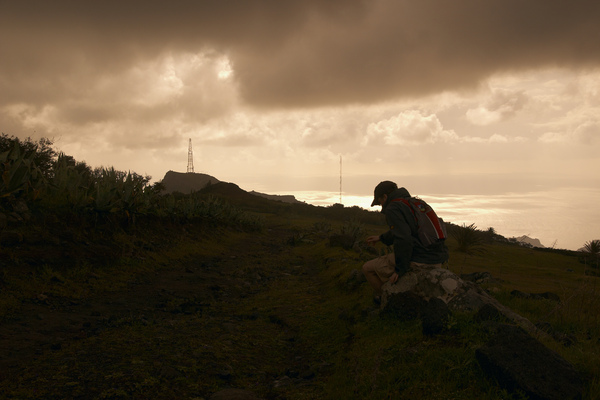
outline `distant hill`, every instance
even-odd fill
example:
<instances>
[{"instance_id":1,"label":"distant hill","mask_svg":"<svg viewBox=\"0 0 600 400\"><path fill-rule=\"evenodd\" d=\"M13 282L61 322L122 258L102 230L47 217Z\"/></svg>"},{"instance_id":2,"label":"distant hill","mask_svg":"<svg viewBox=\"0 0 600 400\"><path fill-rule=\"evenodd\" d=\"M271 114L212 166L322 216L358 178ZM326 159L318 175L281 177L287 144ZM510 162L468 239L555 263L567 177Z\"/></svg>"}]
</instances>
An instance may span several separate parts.
<instances>
[{"instance_id":1,"label":"distant hill","mask_svg":"<svg viewBox=\"0 0 600 400\"><path fill-rule=\"evenodd\" d=\"M199 173L181 173L173 171L168 171L162 181L165 188L163 193L179 192L185 194L202 191L237 197L246 197L246 195L258 196L266 199L288 203L303 203L296 199L294 195L272 195L261 193L255 191L247 192L232 183L223 182L210 175ZM221 182L221 185L212 186Z\"/></svg>"},{"instance_id":2,"label":"distant hill","mask_svg":"<svg viewBox=\"0 0 600 400\"><path fill-rule=\"evenodd\" d=\"M199 191L204 188L209 184L213 184L221 182L216 178L207 174L197 173L183 173L172 171L168 171L165 175L162 181L165 193L179 192L185 194Z\"/></svg>"},{"instance_id":3,"label":"distant hill","mask_svg":"<svg viewBox=\"0 0 600 400\"><path fill-rule=\"evenodd\" d=\"M541 244L541 243L539 239L535 238L531 238L525 235L520 237L516 238L517 241L521 243L525 243L530 245L534 247L542 248L546 247Z\"/></svg>"},{"instance_id":4,"label":"distant hill","mask_svg":"<svg viewBox=\"0 0 600 400\"><path fill-rule=\"evenodd\" d=\"M246 209L251 209L257 211L264 211L265 209L269 209L273 210L273 207L278 207L276 202L275 204L272 199L253 193L248 192L240 188L235 183L219 182L218 183L205 186L199 193L204 194L208 194L227 199L228 202L242 207ZM280 202L281 206L287 205L289 204ZM300 203L304 205L306 203Z\"/></svg>"},{"instance_id":5,"label":"distant hill","mask_svg":"<svg viewBox=\"0 0 600 400\"><path fill-rule=\"evenodd\" d=\"M303 203L296 199L294 195L272 195L261 193L255 191L251 191L250 194L251 194L263 197L271 200L284 202L287 203Z\"/></svg>"}]
</instances>

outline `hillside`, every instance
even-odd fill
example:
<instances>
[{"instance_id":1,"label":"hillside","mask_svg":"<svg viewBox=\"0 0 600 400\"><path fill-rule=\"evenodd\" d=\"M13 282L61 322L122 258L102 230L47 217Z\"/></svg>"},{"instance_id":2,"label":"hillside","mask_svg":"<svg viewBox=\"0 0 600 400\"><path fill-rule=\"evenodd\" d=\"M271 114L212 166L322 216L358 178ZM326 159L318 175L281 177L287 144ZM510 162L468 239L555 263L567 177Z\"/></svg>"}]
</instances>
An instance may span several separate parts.
<instances>
[{"instance_id":1,"label":"hillside","mask_svg":"<svg viewBox=\"0 0 600 400\"><path fill-rule=\"evenodd\" d=\"M209 184L212 184L220 182L218 179L210 175L199 173L183 173L172 171L168 171L165 175L161 182L164 187L164 193L170 193L177 192L187 194L201 190Z\"/></svg>"},{"instance_id":2,"label":"hillside","mask_svg":"<svg viewBox=\"0 0 600 400\"><path fill-rule=\"evenodd\" d=\"M178 192L184 194L188 194L194 192L198 192L206 189L206 192L212 191L209 186L222 182L210 175L199 173L181 173L172 171L168 171L165 175L161 182L164 187L163 193L171 193ZM271 200L287 203L303 203L296 199L293 195L272 195L253 191L247 192L242 190L235 183L226 183L231 187L235 187L230 194L223 186L212 190L214 192L224 191L232 197L236 197L243 196L242 192L250 193L251 195L265 198Z\"/></svg>"},{"instance_id":3,"label":"hillside","mask_svg":"<svg viewBox=\"0 0 600 400\"><path fill-rule=\"evenodd\" d=\"M217 213L236 216L237 225L226 226L213 219L179 220L139 217L135 226L127 228L80 229L56 223L54 237L35 241L35 235L3 249L0 301L3 322L0 328L0 392L7 398L95 398L211 399L214 393L230 388L248 391L265 400L324 399L522 399L521 395L509 392L483 374L474 354L490 334L468 314L453 314L448 332L437 337L424 337L419 320L403 321L378 315L370 289L357 273L362 263L373 257L372 250L358 244L349 248L333 246L331 237L343 234L360 240L385 228L380 214L355 208L333 207L327 208L273 201L244 191L234 184L217 182L196 193L201 198L218 198ZM450 269L458 274L488 272L493 278L481 284L500 301L533 321L568 336L570 345L551 340L545 344L573 364L586 380L584 399L596 399L600 384L600 329L598 279L585 274L587 267L572 256L497 242L486 246L485 251L470 255L456 251L457 243L450 239ZM71 259L68 266L59 262L34 263L29 255L46 247L62 249L53 256ZM514 291L531 293L556 292L561 302L512 295ZM262 230L248 229L244 226L244 216L261 218ZM104 260L96 243L99 237L111 260ZM91 249L97 257L87 257Z\"/></svg>"},{"instance_id":4,"label":"hillside","mask_svg":"<svg viewBox=\"0 0 600 400\"><path fill-rule=\"evenodd\" d=\"M522 243L529 245L533 247L542 248L546 247L545 246L541 244L540 240L536 238L531 238L526 235L522 235L524 236L517 237L516 240L517 242Z\"/></svg>"},{"instance_id":5,"label":"hillside","mask_svg":"<svg viewBox=\"0 0 600 400\"><path fill-rule=\"evenodd\" d=\"M254 191L252 191L249 193L259 196L264 197L271 200L284 202L287 203L302 203L296 199L294 195L272 195L258 192Z\"/></svg>"}]
</instances>

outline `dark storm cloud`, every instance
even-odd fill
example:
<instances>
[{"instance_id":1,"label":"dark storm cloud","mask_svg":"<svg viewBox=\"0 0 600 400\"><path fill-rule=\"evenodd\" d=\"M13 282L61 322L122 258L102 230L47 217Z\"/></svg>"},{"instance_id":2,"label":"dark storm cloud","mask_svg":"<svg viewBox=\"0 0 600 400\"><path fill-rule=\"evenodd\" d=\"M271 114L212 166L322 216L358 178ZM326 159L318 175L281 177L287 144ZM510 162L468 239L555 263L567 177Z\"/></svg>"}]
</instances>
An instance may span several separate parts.
<instances>
[{"instance_id":1,"label":"dark storm cloud","mask_svg":"<svg viewBox=\"0 0 600 400\"><path fill-rule=\"evenodd\" d=\"M444 0L313 0L291 1L266 0L210 1L139 1L91 2L73 1L18 1L3 5L0 17L0 88L4 94L0 105L12 102L49 102L58 97L71 94L96 77L116 74L142 60L151 60L167 53L187 52L224 54L230 58L235 78L244 99L249 103L262 106L314 106L326 104L363 103L472 87L491 74L551 66L574 68L594 67L600 63L600 1Z\"/></svg>"}]
</instances>

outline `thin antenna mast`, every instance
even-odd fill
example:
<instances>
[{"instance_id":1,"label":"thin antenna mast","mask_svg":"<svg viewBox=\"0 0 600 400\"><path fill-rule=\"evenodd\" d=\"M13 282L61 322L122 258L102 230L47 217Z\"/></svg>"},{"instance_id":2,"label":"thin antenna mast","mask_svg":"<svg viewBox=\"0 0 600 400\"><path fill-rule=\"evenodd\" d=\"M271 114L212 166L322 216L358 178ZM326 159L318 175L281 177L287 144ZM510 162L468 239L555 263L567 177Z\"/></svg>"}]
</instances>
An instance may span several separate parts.
<instances>
[{"instance_id":1,"label":"thin antenna mast","mask_svg":"<svg viewBox=\"0 0 600 400\"><path fill-rule=\"evenodd\" d=\"M340 154L340 204L344 204L342 202L342 157Z\"/></svg>"},{"instance_id":2,"label":"thin antenna mast","mask_svg":"<svg viewBox=\"0 0 600 400\"><path fill-rule=\"evenodd\" d=\"M193 159L192 142L190 137L189 141L188 154L188 158L187 173L194 173Z\"/></svg>"}]
</instances>

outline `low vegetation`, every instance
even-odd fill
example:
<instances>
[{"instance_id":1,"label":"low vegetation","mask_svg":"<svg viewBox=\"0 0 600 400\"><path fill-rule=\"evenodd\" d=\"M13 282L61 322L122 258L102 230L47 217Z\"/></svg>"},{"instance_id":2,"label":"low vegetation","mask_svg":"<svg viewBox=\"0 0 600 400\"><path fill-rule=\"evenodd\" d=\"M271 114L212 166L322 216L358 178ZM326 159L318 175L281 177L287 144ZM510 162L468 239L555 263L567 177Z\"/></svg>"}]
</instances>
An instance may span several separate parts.
<instances>
[{"instance_id":1,"label":"low vegetation","mask_svg":"<svg viewBox=\"0 0 600 400\"><path fill-rule=\"evenodd\" d=\"M485 342L487 333L468 313L451 315L447 333L432 337L423 336L419 320L404 322L378 315L369 286L360 279L359 267L378 252L361 244L364 237L381 232L384 222L380 214L338 205L326 208L300 204L285 204L264 199L250 200L241 192L219 192L219 185L192 195L161 194L160 185L149 185L149 178L108 169L92 169L64 155L53 155L49 142L37 143L53 161L39 168L30 141L12 141L10 148L0 153L2 169L0 240L0 398L31 399L206 399L219 390L230 387L249 390L265 399L523 399L520 393L507 392L480 370L474 351ZM565 340L543 339L545 344L575 366L585 381L585 399L600 399L600 291L594 254L522 247L489 231L481 232L473 226L451 226L449 269L456 273L489 272L493 278L481 285L504 304L532 321L560 333ZM514 296L514 291L529 293L555 292L561 301ZM332 246L332 236L349 236L351 246Z\"/></svg>"}]
</instances>

